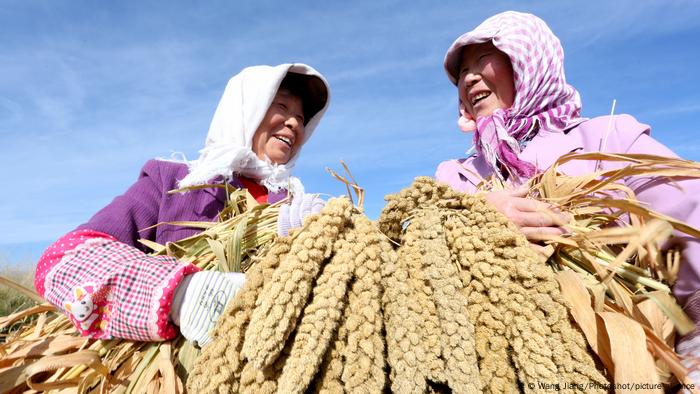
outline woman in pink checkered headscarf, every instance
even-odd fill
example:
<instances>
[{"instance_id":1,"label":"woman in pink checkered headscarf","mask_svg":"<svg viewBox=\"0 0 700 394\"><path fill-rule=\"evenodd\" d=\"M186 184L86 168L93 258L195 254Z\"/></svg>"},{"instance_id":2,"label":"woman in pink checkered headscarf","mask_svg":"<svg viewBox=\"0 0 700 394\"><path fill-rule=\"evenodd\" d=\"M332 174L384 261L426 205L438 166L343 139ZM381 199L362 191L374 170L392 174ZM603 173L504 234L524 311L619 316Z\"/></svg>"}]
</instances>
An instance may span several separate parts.
<instances>
[{"instance_id":1,"label":"woman in pink checkered headscarf","mask_svg":"<svg viewBox=\"0 0 700 394\"><path fill-rule=\"evenodd\" d=\"M492 205L517 225L534 245L545 236L565 232L560 226L567 218L552 213L546 204L526 198L526 189L518 186L553 164L560 156L573 151L604 151L614 153L643 153L676 158L674 153L650 136L650 127L640 123L628 115L603 116L591 120L580 117L581 99L576 89L566 83L563 63L564 53L560 42L544 22L534 15L510 11L490 17L474 29L458 37L447 51L444 63L450 81L457 86L459 99L459 127L466 132L474 132L473 140L475 153L468 158L445 161L437 169L436 178L461 191L474 192L481 179L494 176L514 187L510 190L487 193L486 197ZM660 212L700 228L700 180L653 181L631 177L623 181L636 193L638 199ZM681 267L673 292L690 317L696 322L696 328L676 345L679 352L700 359L700 275L700 240L678 234L675 238L683 244ZM558 171L575 176L615 168L615 163L577 160L559 166ZM693 381L700 382L700 371L690 374Z\"/></svg>"},{"instance_id":2,"label":"woman in pink checkered headscarf","mask_svg":"<svg viewBox=\"0 0 700 394\"><path fill-rule=\"evenodd\" d=\"M536 168L534 164L519 159L518 156L525 144L538 132L563 132L584 121L580 116L581 102L578 92L566 82L563 65L564 55L559 40L542 20L533 15L509 11L489 18L472 31L462 35L450 47L445 58L445 68L451 81L459 87L460 97L460 127L465 131L475 130L474 144L478 152L483 155L498 177L504 178L504 171L514 176L528 178L534 175ZM492 103L504 97L488 88L491 83L508 84L514 91L503 105L494 107ZM473 78L482 71L480 81ZM498 162L504 165L499 172Z\"/></svg>"},{"instance_id":3,"label":"woman in pink checkered headscarf","mask_svg":"<svg viewBox=\"0 0 700 394\"><path fill-rule=\"evenodd\" d=\"M444 64L449 78L458 88L459 102L459 126L464 132L474 131L475 154L466 159L443 162L437 170L436 177L459 190L471 192L480 179L492 176L519 186L537 173L542 164L525 158L525 148L535 137L556 134L564 134L585 121L580 116L581 102L578 92L566 83L563 66L563 50L559 41L543 21L534 15L508 11L489 18L473 30L457 38L447 51ZM534 242L548 235L560 235L564 231L559 227L567 218L549 211L547 205L525 197L525 189L488 195L489 200L519 226L525 235Z\"/></svg>"}]
</instances>

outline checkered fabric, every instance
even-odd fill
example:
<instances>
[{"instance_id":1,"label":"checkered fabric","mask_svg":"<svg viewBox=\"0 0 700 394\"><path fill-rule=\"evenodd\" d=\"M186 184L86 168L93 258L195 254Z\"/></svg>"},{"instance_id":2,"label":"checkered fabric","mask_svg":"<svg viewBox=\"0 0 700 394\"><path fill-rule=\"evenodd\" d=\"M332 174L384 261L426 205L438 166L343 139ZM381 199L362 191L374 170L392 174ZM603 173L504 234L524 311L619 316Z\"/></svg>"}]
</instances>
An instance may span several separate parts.
<instances>
[{"instance_id":1,"label":"checkered fabric","mask_svg":"<svg viewBox=\"0 0 700 394\"><path fill-rule=\"evenodd\" d=\"M38 261L34 282L35 288L40 296L45 297L45 282L46 276L51 270L51 269L61 261L64 255L89 239L96 238L103 238L112 240L116 240L114 237L106 233L89 229L81 229L69 233L60 238L46 249Z\"/></svg>"},{"instance_id":2,"label":"checkered fabric","mask_svg":"<svg viewBox=\"0 0 700 394\"><path fill-rule=\"evenodd\" d=\"M150 256L133 247L115 240L111 236L91 237L65 253L59 262L51 267L44 279L44 297L69 315L82 334L100 338L119 338L148 341L169 339L175 336L177 332L174 326L169 322L168 317L174 291L184 276L199 270L191 264L184 264L171 257L165 256ZM98 332L84 329L63 305L74 301L74 291L77 287L94 289L94 293L99 294L107 300L109 316L96 316L97 320L105 323ZM102 308L94 313L103 313Z\"/></svg>"}]
</instances>

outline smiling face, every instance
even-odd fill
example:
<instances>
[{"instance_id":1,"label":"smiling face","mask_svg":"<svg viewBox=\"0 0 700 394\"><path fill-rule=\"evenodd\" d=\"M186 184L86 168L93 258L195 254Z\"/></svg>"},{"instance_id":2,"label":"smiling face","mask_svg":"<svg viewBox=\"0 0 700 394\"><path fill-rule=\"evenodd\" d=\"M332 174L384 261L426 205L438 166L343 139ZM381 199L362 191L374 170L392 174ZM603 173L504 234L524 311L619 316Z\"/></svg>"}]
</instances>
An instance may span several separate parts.
<instances>
[{"instance_id":1,"label":"smiling face","mask_svg":"<svg viewBox=\"0 0 700 394\"><path fill-rule=\"evenodd\" d=\"M293 156L302 144L304 135L304 119L302 101L300 97L293 95L286 89L282 88L278 91L253 137L252 146L253 151L262 161L267 156L274 164L286 164Z\"/></svg>"},{"instance_id":2,"label":"smiling face","mask_svg":"<svg viewBox=\"0 0 700 394\"><path fill-rule=\"evenodd\" d=\"M486 43L467 45L462 52L458 82L459 97L466 110L474 119L490 115L497 109L504 109L512 106L515 98L513 71L511 63L507 55L499 50L490 41Z\"/></svg>"}]
</instances>

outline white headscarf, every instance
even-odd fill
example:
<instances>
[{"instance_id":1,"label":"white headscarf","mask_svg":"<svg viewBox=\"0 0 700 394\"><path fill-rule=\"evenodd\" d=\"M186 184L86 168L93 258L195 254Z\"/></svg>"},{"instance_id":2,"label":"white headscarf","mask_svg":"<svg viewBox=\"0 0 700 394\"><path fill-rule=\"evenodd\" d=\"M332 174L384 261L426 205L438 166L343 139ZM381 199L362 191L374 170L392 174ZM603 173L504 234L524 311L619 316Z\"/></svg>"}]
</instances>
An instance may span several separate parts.
<instances>
[{"instance_id":1,"label":"white headscarf","mask_svg":"<svg viewBox=\"0 0 700 394\"><path fill-rule=\"evenodd\" d=\"M180 187L185 187L204 184L213 178L219 176L229 177L238 174L255 179L273 193L292 185L298 187L302 186L299 180L291 176L291 171L301 151L301 146L308 141L326 110L330 100L329 95L323 107L306 123L302 144L286 164L274 164L269 159L261 160L252 150L253 137L273 100L282 81L288 72L318 77L323 83L329 93L328 83L320 73L308 65L297 63L274 66L255 66L246 68L229 80L210 125L205 144L198 159L187 163L190 173L178 183Z\"/></svg>"}]
</instances>

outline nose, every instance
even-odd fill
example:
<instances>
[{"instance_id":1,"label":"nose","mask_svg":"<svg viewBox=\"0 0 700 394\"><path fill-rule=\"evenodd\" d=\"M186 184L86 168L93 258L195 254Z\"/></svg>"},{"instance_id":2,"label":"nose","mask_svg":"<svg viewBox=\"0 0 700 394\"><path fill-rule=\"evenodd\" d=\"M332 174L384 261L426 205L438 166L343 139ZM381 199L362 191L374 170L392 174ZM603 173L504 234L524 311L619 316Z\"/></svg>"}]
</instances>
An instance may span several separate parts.
<instances>
[{"instance_id":1,"label":"nose","mask_svg":"<svg viewBox=\"0 0 700 394\"><path fill-rule=\"evenodd\" d=\"M286 127L292 130L297 136L303 135L304 131L304 126L300 119L294 116L289 116L284 123Z\"/></svg>"},{"instance_id":2,"label":"nose","mask_svg":"<svg viewBox=\"0 0 700 394\"><path fill-rule=\"evenodd\" d=\"M471 72L467 72L469 73L464 74L463 80L466 87L470 87L477 83L480 79L480 75L477 73Z\"/></svg>"},{"instance_id":3,"label":"nose","mask_svg":"<svg viewBox=\"0 0 700 394\"><path fill-rule=\"evenodd\" d=\"M292 116L288 116L285 122L285 126L295 131L298 128L299 124L298 120L294 117Z\"/></svg>"}]
</instances>

